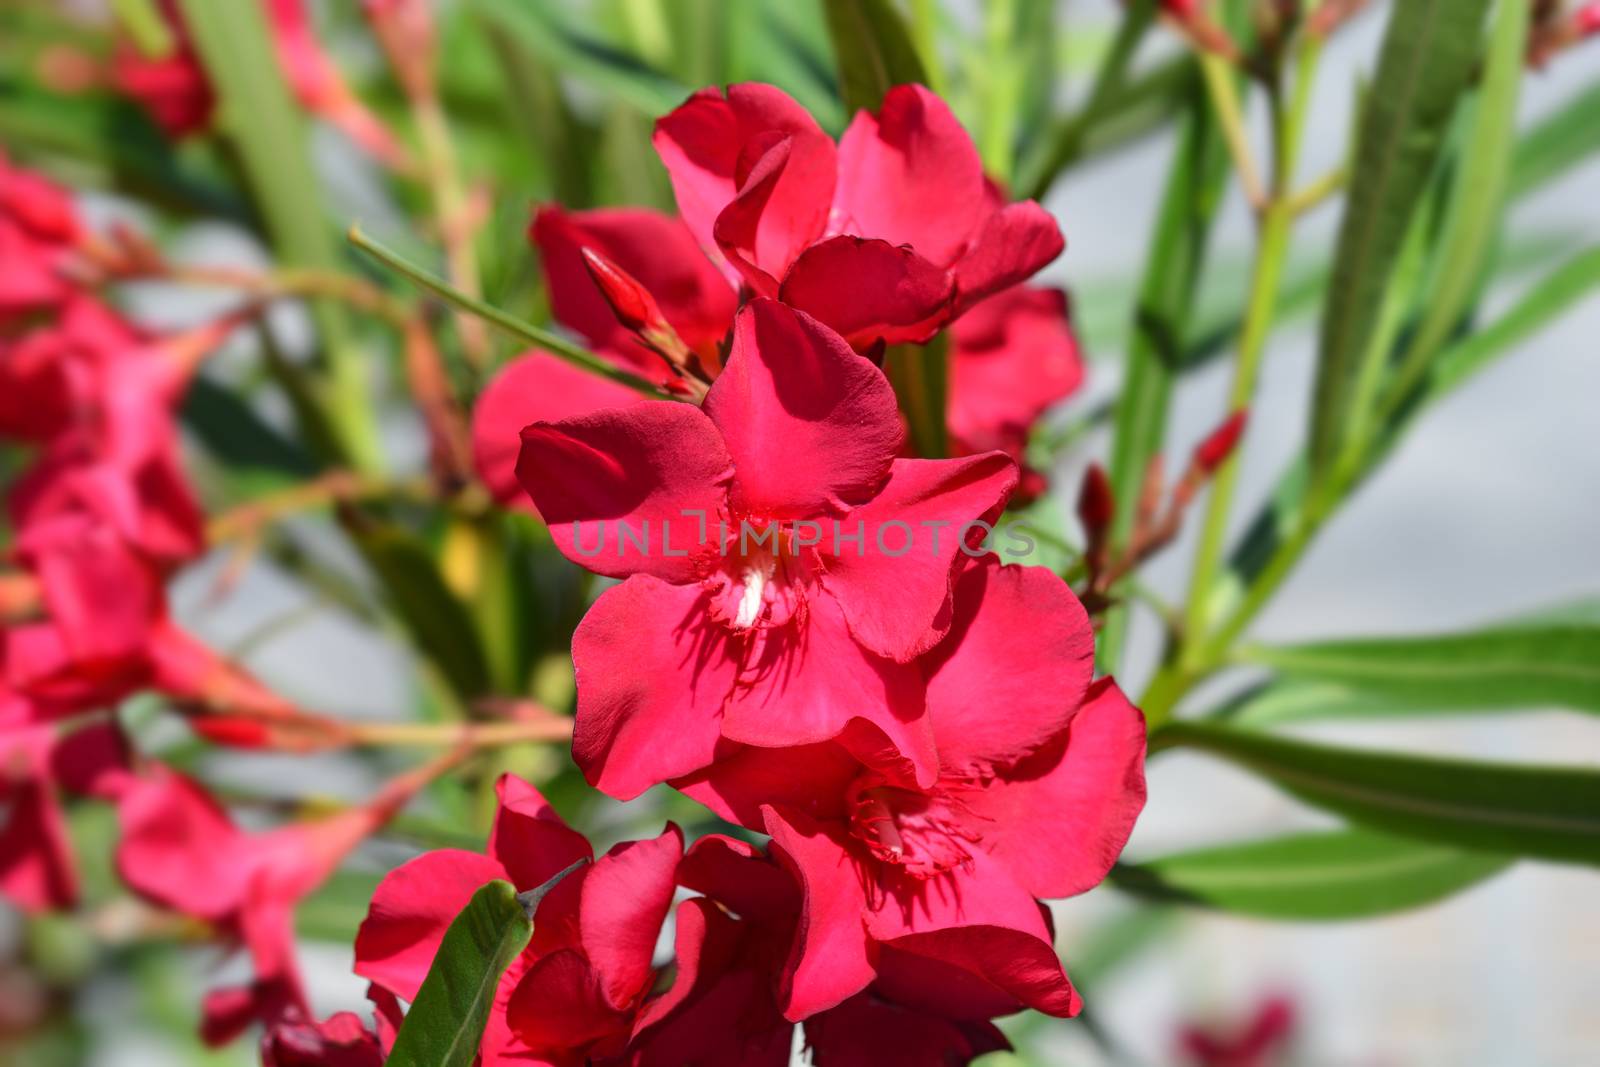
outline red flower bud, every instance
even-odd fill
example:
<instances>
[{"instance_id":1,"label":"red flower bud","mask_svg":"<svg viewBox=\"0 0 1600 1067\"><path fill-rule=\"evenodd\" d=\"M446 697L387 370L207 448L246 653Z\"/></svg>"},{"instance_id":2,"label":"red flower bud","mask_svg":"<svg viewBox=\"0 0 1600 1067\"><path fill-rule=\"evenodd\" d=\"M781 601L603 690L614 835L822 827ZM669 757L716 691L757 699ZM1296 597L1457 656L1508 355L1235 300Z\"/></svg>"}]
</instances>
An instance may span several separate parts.
<instances>
[{"instance_id":1,"label":"red flower bud","mask_svg":"<svg viewBox=\"0 0 1600 1067\"><path fill-rule=\"evenodd\" d=\"M1194 463L1205 474L1212 474L1228 458L1235 448L1244 430L1248 413L1247 409L1241 409L1233 414L1197 446L1193 455Z\"/></svg>"},{"instance_id":2,"label":"red flower bud","mask_svg":"<svg viewBox=\"0 0 1600 1067\"><path fill-rule=\"evenodd\" d=\"M1085 472L1077 504L1077 512L1081 522L1091 538L1096 537L1108 527L1115 514L1115 496L1106 473L1100 465L1092 464Z\"/></svg>"},{"instance_id":3,"label":"red flower bud","mask_svg":"<svg viewBox=\"0 0 1600 1067\"><path fill-rule=\"evenodd\" d=\"M251 719L208 715L197 715L190 718L190 725L196 734L215 744L236 748L265 748L270 744L271 739L269 729L260 722Z\"/></svg>"},{"instance_id":4,"label":"red flower bud","mask_svg":"<svg viewBox=\"0 0 1600 1067\"><path fill-rule=\"evenodd\" d=\"M580 251L586 269L617 318L628 329L638 333L671 329L654 298L644 286L614 262L591 247L583 247Z\"/></svg>"}]
</instances>

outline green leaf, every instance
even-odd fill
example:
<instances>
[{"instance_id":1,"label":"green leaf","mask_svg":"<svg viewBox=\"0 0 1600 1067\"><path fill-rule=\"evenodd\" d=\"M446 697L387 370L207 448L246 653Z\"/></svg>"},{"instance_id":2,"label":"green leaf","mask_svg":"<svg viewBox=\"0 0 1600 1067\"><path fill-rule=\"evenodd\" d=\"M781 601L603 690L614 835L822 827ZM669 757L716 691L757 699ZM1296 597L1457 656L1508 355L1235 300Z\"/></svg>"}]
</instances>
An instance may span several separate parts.
<instances>
[{"instance_id":1,"label":"green leaf","mask_svg":"<svg viewBox=\"0 0 1600 1067\"><path fill-rule=\"evenodd\" d=\"M1499 0L1491 26L1485 71L1457 175L1448 200L1443 231L1433 250L1431 281L1421 317L1401 359L1398 388L1409 391L1441 343L1458 327L1480 288L1484 270L1500 226L1510 168L1519 89L1526 59L1530 5L1522 0Z\"/></svg>"},{"instance_id":2,"label":"green leaf","mask_svg":"<svg viewBox=\"0 0 1600 1067\"><path fill-rule=\"evenodd\" d=\"M1151 460L1164 446L1171 387L1184 359L1201 273L1229 165L1226 147L1212 111L1201 94L1194 95L1168 175L1160 210L1134 311L1125 378L1117 402L1109 473L1118 509L1111 532L1113 546L1125 545L1132 532L1141 485ZM1116 607L1108 614L1100 647L1101 670L1115 671L1127 622L1127 608Z\"/></svg>"},{"instance_id":3,"label":"green leaf","mask_svg":"<svg viewBox=\"0 0 1600 1067\"><path fill-rule=\"evenodd\" d=\"M1338 813L1351 821L1383 831L1473 849L1546 860L1600 865L1600 770L1586 767L1520 765L1383 753L1304 742L1214 725L1186 721L1171 723L1152 736L1153 749L1179 746L1213 754L1262 776L1308 804Z\"/></svg>"},{"instance_id":4,"label":"green leaf","mask_svg":"<svg viewBox=\"0 0 1600 1067\"><path fill-rule=\"evenodd\" d=\"M532 939L533 921L512 884L497 880L484 885L450 924L427 975L403 1022L387 1062L388 1067L473 1067L501 976Z\"/></svg>"},{"instance_id":5,"label":"green leaf","mask_svg":"<svg viewBox=\"0 0 1600 1067\"><path fill-rule=\"evenodd\" d=\"M1455 388L1494 360L1551 323L1600 286L1600 246L1579 254L1532 286L1513 307L1490 324L1470 334L1442 353L1432 366L1423 393L1422 402L1429 403Z\"/></svg>"},{"instance_id":6,"label":"green leaf","mask_svg":"<svg viewBox=\"0 0 1600 1067\"><path fill-rule=\"evenodd\" d=\"M1489 0L1399 0L1393 7L1372 90L1367 96L1355 154L1352 183L1336 248L1334 272L1322 320L1310 442L1313 469L1319 476L1339 458L1362 358L1377 324L1387 284L1414 209L1434 167L1457 104L1478 64L1483 16Z\"/></svg>"},{"instance_id":7,"label":"green leaf","mask_svg":"<svg viewBox=\"0 0 1600 1067\"><path fill-rule=\"evenodd\" d=\"M523 46L558 69L571 74L590 85L632 105L652 116L668 112L689 97L690 89L637 57L589 35L562 14L563 5L513 0L470 0L470 8L521 42Z\"/></svg>"},{"instance_id":8,"label":"green leaf","mask_svg":"<svg viewBox=\"0 0 1600 1067\"><path fill-rule=\"evenodd\" d=\"M1243 659L1273 668L1280 675L1298 680L1329 682L1368 693L1375 704L1396 709L1512 710L1556 706L1600 713L1600 626L1575 623L1540 625L1515 624L1453 634L1329 641L1280 647L1254 647L1244 650Z\"/></svg>"},{"instance_id":9,"label":"green leaf","mask_svg":"<svg viewBox=\"0 0 1600 1067\"><path fill-rule=\"evenodd\" d=\"M315 460L296 443L265 422L237 391L222 386L203 375L195 378L185 394L181 413L185 425L193 432L212 456L230 468L243 468L267 470L302 479L314 475L319 468Z\"/></svg>"},{"instance_id":10,"label":"green leaf","mask_svg":"<svg viewBox=\"0 0 1600 1067\"><path fill-rule=\"evenodd\" d=\"M483 695L490 690L488 661L469 610L444 583L433 555L424 543L398 527L376 523L362 516L347 524L358 548L382 584L390 600L416 645L436 665L458 698L469 699Z\"/></svg>"},{"instance_id":11,"label":"green leaf","mask_svg":"<svg viewBox=\"0 0 1600 1067\"><path fill-rule=\"evenodd\" d=\"M890 88L898 84L926 83L927 75L902 18L889 0L824 0L824 9L837 60L841 94L847 112L877 109Z\"/></svg>"},{"instance_id":12,"label":"green leaf","mask_svg":"<svg viewBox=\"0 0 1600 1067\"><path fill-rule=\"evenodd\" d=\"M1363 830L1340 830L1297 834L1274 839L1202 849L1137 864L1120 864L1110 877L1116 887L1143 896L1198 905L1236 913L1281 920L1345 920L1388 914L1441 900L1504 870L1512 860L1487 853L1466 851Z\"/></svg>"},{"instance_id":13,"label":"green leaf","mask_svg":"<svg viewBox=\"0 0 1600 1067\"><path fill-rule=\"evenodd\" d=\"M1507 194L1515 198L1531 193L1563 175L1574 167L1591 159L1600 151L1600 123L1594 120L1600 112L1600 84L1594 84L1533 125L1517 142Z\"/></svg>"},{"instance_id":14,"label":"green leaf","mask_svg":"<svg viewBox=\"0 0 1600 1067\"><path fill-rule=\"evenodd\" d=\"M903 344L887 347L884 357L884 368L895 390L900 408L906 419L914 453L923 458L935 459L949 456L947 419L949 360L947 335L940 335L926 345Z\"/></svg>"},{"instance_id":15,"label":"green leaf","mask_svg":"<svg viewBox=\"0 0 1600 1067\"><path fill-rule=\"evenodd\" d=\"M184 19L217 98L217 123L236 152L282 264L321 270L339 270L338 248L320 202L320 183L311 164L307 129L285 83L273 37L260 4L216 3L212 0L180 0ZM343 309L329 298L311 304L327 360L329 378L328 411L350 461L365 470L379 470L382 461L361 352L351 345Z\"/></svg>"}]
</instances>

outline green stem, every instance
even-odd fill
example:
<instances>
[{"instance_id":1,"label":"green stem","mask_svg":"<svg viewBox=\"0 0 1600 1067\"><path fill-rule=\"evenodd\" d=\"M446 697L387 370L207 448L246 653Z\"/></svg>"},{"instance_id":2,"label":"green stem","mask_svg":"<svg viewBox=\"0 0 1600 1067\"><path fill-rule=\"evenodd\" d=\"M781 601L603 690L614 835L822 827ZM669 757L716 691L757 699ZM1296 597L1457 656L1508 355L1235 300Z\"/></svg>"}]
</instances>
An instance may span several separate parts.
<instances>
[{"instance_id":1,"label":"green stem","mask_svg":"<svg viewBox=\"0 0 1600 1067\"><path fill-rule=\"evenodd\" d=\"M1048 154L1041 165L1028 171L1021 183L1025 198L1036 199L1043 197L1057 176L1081 154L1087 137L1120 88L1135 52L1154 20L1157 0L1135 0L1127 8L1112 44L1097 71L1087 100L1081 109L1059 124Z\"/></svg>"},{"instance_id":2,"label":"green stem","mask_svg":"<svg viewBox=\"0 0 1600 1067\"><path fill-rule=\"evenodd\" d=\"M1314 38L1301 45L1289 107L1275 106L1273 172L1229 402L1229 413L1247 408L1252 399L1278 301L1278 291L1295 217L1292 193L1295 167L1303 137L1320 45ZM1206 637L1211 617L1212 591L1221 561L1233 492L1237 483L1239 464L1237 448L1218 469L1209 497L1186 604L1182 648L1178 657L1178 669L1189 676L1208 668L1211 643Z\"/></svg>"},{"instance_id":3,"label":"green stem","mask_svg":"<svg viewBox=\"0 0 1600 1067\"><path fill-rule=\"evenodd\" d=\"M347 236L351 244L420 287L438 296L454 307L473 314L524 342L533 344L582 369L627 387L655 399L683 399L664 392L645 378L614 366L595 354L556 335L524 322L455 288L443 279L410 262L393 250L362 232L358 226L352 226Z\"/></svg>"}]
</instances>

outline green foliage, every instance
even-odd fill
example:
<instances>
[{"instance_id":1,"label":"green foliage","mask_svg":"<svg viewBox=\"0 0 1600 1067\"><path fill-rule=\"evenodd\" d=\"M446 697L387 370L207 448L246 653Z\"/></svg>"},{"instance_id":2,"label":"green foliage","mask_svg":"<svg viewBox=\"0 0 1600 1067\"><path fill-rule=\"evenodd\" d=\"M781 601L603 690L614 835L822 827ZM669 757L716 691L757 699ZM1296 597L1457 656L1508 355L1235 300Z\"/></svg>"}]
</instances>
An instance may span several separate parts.
<instances>
[{"instance_id":1,"label":"green foliage","mask_svg":"<svg viewBox=\"0 0 1600 1067\"><path fill-rule=\"evenodd\" d=\"M476 1061L483 1030L494 1002L496 989L506 969L528 944L533 932L532 917L511 884L495 880L483 886L450 925L425 980L407 1014L387 1061L388 1067L471 1067Z\"/></svg>"},{"instance_id":2,"label":"green foliage","mask_svg":"<svg viewBox=\"0 0 1600 1067\"><path fill-rule=\"evenodd\" d=\"M1170 723L1157 734L1161 747L1179 746L1215 755L1269 780L1304 801L1376 830L1467 848L1552 861L1600 865L1600 769L1573 767L1529 766L1382 753L1317 744L1191 722Z\"/></svg>"},{"instance_id":3,"label":"green foliage","mask_svg":"<svg viewBox=\"0 0 1600 1067\"><path fill-rule=\"evenodd\" d=\"M1320 475L1338 458L1355 394L1358 371L1378 323L1384 293L1414 208L1435 166L1451 120L1481 55L1480 29L1488 0L1399 0L1393 7L1374 83L1367 97L1354 157L1351 186L1335 255L1335 267L1323 313L1311 431L1312 469Z\"/></svg>"},{"instance_id":4,"label":"green foliage","mask_svg":"<svg viewBox=\"0 0 1600 1067\"><path fill-rule=\"evenodd\" d=\"M1361 695L1374 712L1421 709L1501 711L1555 706L1600 713L1600 625L1570 622L1545 624L1510 624L1469 632L1438 635L1338 640L1282 647L1256 647L1245 651L1247 660L1269 666L1288 679L1334 684Z\"/></svg>"},{"instance_id":5,"label":"green foliage","mask_svg":"<svg viewBox=\"0 0 1600 1067\"><path fill-rule=\"evenodd\" d=\"M904 21L889 0L824 0L824 12L837 57L840 89L846 111L876 110L886 92L896 84L927 83L927 74L914 46Z\"/></svg>"},{"instance_id":6,"label":"green foliage","mask_svg":"<svg viewBox=\"0 0 1600 1067\"><path fill-rule=\"evenodd\" d=\"M1388 914L1435 902L1487 879L1510 865L1508 859L1362 830L1340 830L1297 834L1272 839L1202 849L1140 863L1119 865L1112 875L1113 885L1135 894L1263 918L1287 920L1349 920Z\"/></svg>"}]
</instances>

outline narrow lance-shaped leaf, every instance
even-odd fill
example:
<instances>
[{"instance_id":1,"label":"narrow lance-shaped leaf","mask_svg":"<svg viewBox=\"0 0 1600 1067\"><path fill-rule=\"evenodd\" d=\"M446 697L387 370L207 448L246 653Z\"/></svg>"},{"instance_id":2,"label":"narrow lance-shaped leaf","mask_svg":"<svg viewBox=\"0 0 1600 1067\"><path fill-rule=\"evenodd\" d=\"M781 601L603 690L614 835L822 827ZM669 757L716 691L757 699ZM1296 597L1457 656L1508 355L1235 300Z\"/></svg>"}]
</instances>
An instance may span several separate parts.
<instances>
[{"instance_id":1,"label":"narrow lance-shaped leaf","mask_svg":"<svg viewBox=\"0 0 1600 1067\"><path fill-rule=\"evenodd\" d=\"M1511 162L1519 88L1525 67L1530 5L1522 0L1499 0L1492 20L1489 49L1470 130L1447 207L1443 234L1434 252L1431 283L1420 321L1400 363L1403 388L1410 388L1440 344L1457 327L1481 285L1484 269L1500 226Z\"/></svg>"},{"instance_id":2,"label":"narrow lance-shaped leaf","mask_svg":"<svg viewBox=\"0 0 1600 1067\"><path fill-rule=\"evenodd\" d=\"M520 895L510 883L497 880L484 884L450 924L427 975L405 1018L387 1062L388 1067L473 1067L498 985L508 966L529 945L539 900L559 881L581 864L581 860L536 889Z\"/></svg>"},{"instance_id":3,"label":"narrow lance-shaped leaf","mask_svg":"<svg viewBox=\"0 0 1600 1067\"><path fill-rule=\"evenodd\" d=\"M1600 866L1600 768L1520 765L1384 753L1316 744L1195 722L1177 722L1158 731L1151 740L1155 748L1178 746L1208 752L1260 775L1309 804L1338 813L1353 822L1387 832L1503 854Z\"/></svg>"},{"instance_id":4,"label":"narrow lance-shaped leaf","mask_svg":"<svg viewBox=\"0 0 1600 1067\"><path fill-rule=\"evenodd\" d=\"M1314 470L1322 472L1338 457L1361 361L1377 322L1386 284L1406 231L1408 221L1435 164L1450 120L1478 62L1483 15L1489 0L1399 0L1393 7L1372 90L1367 97L1355 156L1352 183L1335 254L1335 269L1323 315L1312 416L1311 451Z\"/></svg>"},{"instance_id":5,"label":"narrow lance-shaped leaf","mask_svg":"<svg viewBox=\"0 0 1600 1067\"><path fill-rule=\"evenodd\" d=\"M926 74L903 19L889 0L824 0L825 15L837 57L841 93L847 112L877 109L888 89L898 84L926 83Z\"/></svg>"},{"instance_id":6,"label":"narrow lance-shaped leaf","mask_svg":"<svg viewBox=\"0 0 1600 1067\"><path fill-rule=\"evenodd\" d=\"M316 192L321 188L311 165L306 127L281 74L272 35L260 4L216 3L211 0L181 0L182 13L218 99L218 121L237 153L280 259L287 265L320 270L337 270L340 265L335 241ZM368 470L381 467L381 458L361 353L350 345L343 310L329 298L312 303L330 375L329 414L349 460Z\"/></svg>"},{"instance_id":7,"label":"narrow lance-shaped leaf","mask_svg":"<svg viewBox=\"0 0 1600 1067\"><path fill-rule=\"evenodd\" d=\"M1467 851L1408 838L1355 829L1304 833L1242 844L1206 848L1136 864L1121 864L1112 871L1111 883L1125 891L1153 899L1180 902L1271 919L1296 920L1346 920L1387 914L1438 901L1472 886L1504 870L1512 860L1490 853Z\"/></svg>"},{"instance_id":8,"label":"narrow lance-shaped leaf","mask_svg":"<svg viewBox=\"0 0 1600 1067\"><path fill-rule=\"evenodd\" d=\"M1540 625L1514 624L1450 634L1329 641L1278 647L1252 647L1244 657L1292 678L1337 684L1368 693L1376 705L1399 709L1410 707L1470 710L1512 710L1556 706L1600 713L1600 625L1571 622Z\"/></svg>"},{"instance_id":9,"label":"narrow lance-shaped leaf","mask_svg":"<svg viewBox=\"0 0 1600 1067\"><path fill-rule=\"evenodd\" d=\"M1575 166L1593 158L1600 149L1600 123L1594 120L1600 112L1600 83L1588 87L1538 122L1519 139L1514 156L1508 191L1513 199L1525 195L1564 175Z\"/></svg>"},{"instance_id":10,"label":"narrow lance-shaped leaf","mask_svg":"<svg viewBox=\"0 0 1600 1067\"><path fill-rule=\"evenodd\" d=\"M1110 472L1117 510L1112 529L1113 545L1122 546L1131 535L1140 487L1151 459L1162 449L1172 385L1183 360L1202 267L1227 170L1226 148L1209 106L1197 94L1186 117L1168 178L1152 244L1135 306L1125 380L1116 405ZM1107 615L1099 655L1102 670L1115 671L1127 622L1126 608L1118 606Z\"/></svg>"}]
</instances>

